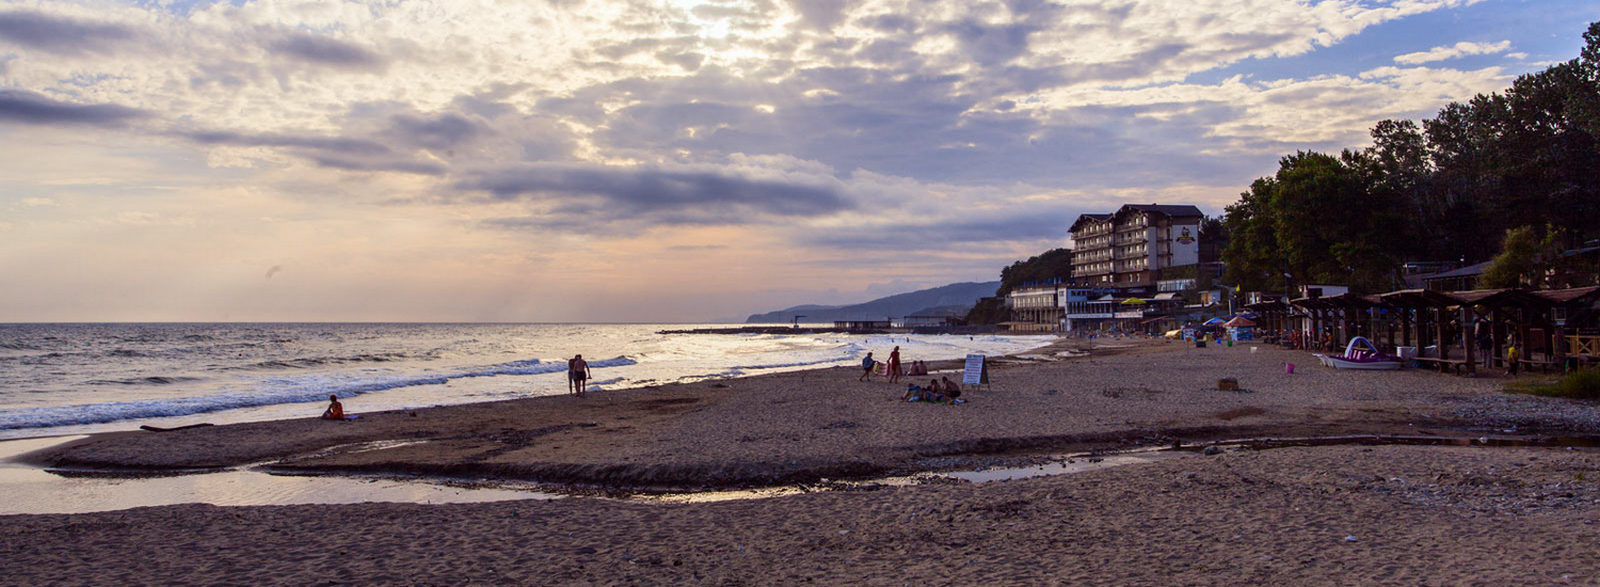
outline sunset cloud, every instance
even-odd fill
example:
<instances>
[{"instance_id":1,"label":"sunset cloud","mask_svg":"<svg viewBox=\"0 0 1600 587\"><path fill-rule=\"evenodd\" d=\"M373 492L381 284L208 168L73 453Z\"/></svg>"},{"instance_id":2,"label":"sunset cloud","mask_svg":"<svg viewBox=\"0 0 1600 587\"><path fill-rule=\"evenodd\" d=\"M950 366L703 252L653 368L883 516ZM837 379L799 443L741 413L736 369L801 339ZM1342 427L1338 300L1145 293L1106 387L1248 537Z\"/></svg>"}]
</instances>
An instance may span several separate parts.
<instances>
[{"instance_id":1,"label":"sunset cloud","mask_svg":"<svg viewBox=\"0 0 1600 587\"><path fill-rule=\"evenodd\" d=\"M1448 102L1503 88L1534 63L1575 57L1582 22L1557 31L1530 23L1581 9L1577 0L1554 0L1514 29L1497 15L1518 8L1474 0L969 1L965 0L591 0L525 3L480 0L314 3L279 0L160 2L0 0L0 128L8 211L0 271L53 292L85 287L39 260L78 256L104 260L106 278L139 282L177 273L191 291L218 292L243 306L284 307L262 301L260 267L295 266L269 281L329 284L284 319L337 319L316 304L352 292L435 292L434 279L459 280L493 297L542 296L496 315L505 320L604 319L603 313L540 315L558 296L644 275L677 284L675 319L702 319L769 309L760 298L737 310L701 305L758 291L867 291L875 285L989 280L1007 263L1065 243L1067 227L1078 213L1110 210L1126 200L1192 203L1215 215L1286 152L1361 146L1371 125L1385 118L1424 118ZM748 277L713 284L665 275L713 262ZM0 307L59 307L62 320L93 310L63 294ZM548 291L530 286L525 276L582 264L586 270ZM117 244L82 237L91 218L119 219ZM442 300L430 320L495 314L485 307L457 312ZM153 281L134 305L167 305ZM850 253L865 249L882 260L864 268Z\"/></svg>"}]
</instances>

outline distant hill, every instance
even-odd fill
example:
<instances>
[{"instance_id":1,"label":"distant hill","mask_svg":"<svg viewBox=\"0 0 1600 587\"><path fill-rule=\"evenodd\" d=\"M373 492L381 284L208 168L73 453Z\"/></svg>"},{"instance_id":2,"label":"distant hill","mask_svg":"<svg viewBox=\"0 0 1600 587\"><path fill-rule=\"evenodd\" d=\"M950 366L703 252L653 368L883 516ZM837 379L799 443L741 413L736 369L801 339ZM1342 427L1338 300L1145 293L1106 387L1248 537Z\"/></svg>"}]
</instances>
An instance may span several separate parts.
<instances>
[{"instance_id":1,"label":"distant hill","mask_svg":"<svg viewBox=\"0 0 1600 587\"><path fill-rule=\"evenodd\" d=\"M787 323L792 321L797 314L802 315L801 322L826 323L842 320L882 320L888 318L902 318L909 315L950 315L954 308L968 309L980 298L994 295L1000 281L980 283L959 283L886 297L858 304L839 306L803 305L776 311L750 315L745 323Z\"/></svg>"}]
</instances>

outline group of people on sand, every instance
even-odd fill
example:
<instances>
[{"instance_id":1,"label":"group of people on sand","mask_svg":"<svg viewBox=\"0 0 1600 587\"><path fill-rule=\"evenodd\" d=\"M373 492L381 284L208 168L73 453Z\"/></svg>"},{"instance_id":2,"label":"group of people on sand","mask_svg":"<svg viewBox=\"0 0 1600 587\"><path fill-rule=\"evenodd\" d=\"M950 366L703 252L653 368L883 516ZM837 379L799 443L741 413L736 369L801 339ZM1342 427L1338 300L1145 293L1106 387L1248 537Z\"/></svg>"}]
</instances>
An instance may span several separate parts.
<instances>
[{"instance_id":1,"label":"group of people on sand","mask_svg":"<svg viewBox=\"0 0 1600 587\"><path fill-rule=\"evenodd\" d=\"M897 383L902 376L928 375L928 369L923 361L918 360L911 363L909 370L902 367L899 347L895 345L886 364L886 372L890 383ZM862 361L863 372L857 381L864 381L873 374L878 362L873 357L869 351Z\"/></svg>"},{"instance_id":2,"label":"group of people on sand","mask_svg":"<svg viewBox=\"0 0 1600 587\"><path fill-rule=\"evenodd\" d=\"M886 370L891 383L897 383L901 374L901 361L899 347L895 346L890 355L889 360L886 365ZM868 352L862 361L863 372L857 381L865 381L868 377L872 376L878 362L873 357L873 352Z\"/></svg>"},{"instance_id":3,"label":"group of people on sand","mask_svg":"<svg viewBox=\"0 0 1600 587\"><path fill-rule=\"evenodd\" d=\"M945 376L938 379L930 379L928 386L919 386L915 384L909 384L906 392L901 399L908 402L948 403L957 404L965 403L965 400L960 399L961 391L961 386Z\"/></svg>"},{"instance_id":4,"label":"group of people on sand","mask_svg":"<svg viewBox=\"0 0 1600 587\"><path fill-rule=\"evenodd\" d=\"M936 379L931 379L925 387L913 383L909 384L906 392L900 399L911 402L922 402L959 404L965 402L959 398L962 392L960 384L946 376ZM901 367L900 349L896 345L891 352L886 365L887 374L891 383L897 383L903 375L928 375L928 369L923 361L913 361L909 373ZM868 352L862 360L862 372L857 381L865 381L873 375L878 364L872 353Z\"/></svg>"}]
</instances>

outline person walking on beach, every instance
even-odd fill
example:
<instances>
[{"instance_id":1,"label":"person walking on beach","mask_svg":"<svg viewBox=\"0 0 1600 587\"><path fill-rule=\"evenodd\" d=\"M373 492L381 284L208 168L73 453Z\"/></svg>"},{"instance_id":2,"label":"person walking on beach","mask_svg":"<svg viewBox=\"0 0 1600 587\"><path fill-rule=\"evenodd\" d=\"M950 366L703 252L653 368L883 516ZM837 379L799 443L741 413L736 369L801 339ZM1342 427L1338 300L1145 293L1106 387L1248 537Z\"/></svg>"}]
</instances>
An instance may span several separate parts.
<instances>
[{"instance_id":1,"label":"person walking on beach","mask_svg":"<svg viewBox=\"0 0 1600 587\"><path fill-rule=\"evenodd\" d=\"M873 359L872 353L869 351L862 361L863 373L858 379L858 381L864 381L871 375L876 363L875 359Z\"/></svg>"},{"instance_id":2,"label":"person walking on beach","mask_svg":"<svg viewBox=\"0 0 1600 587\"><path fill-rule=\"evenodd\" d=\"M899 347L895 346L890 355L887 367L889 372L889 379L890 383L897 383L901 374L900 370L901 362Z\"/></svg>"},{"instance_id":3,"label":"person walking on beach","mask_svg":"<svg viewBox=\"0 0 1600 587\"><path fill-rule=\"evenodd\" d=\"M582 358L581 354L577 354L574 358L569 360L569 368L568 372L569 380L569 392L573 394L580 395L584 394L586 381L590 376L590 370L586 361Z\"/></svg>"}]
</instances>

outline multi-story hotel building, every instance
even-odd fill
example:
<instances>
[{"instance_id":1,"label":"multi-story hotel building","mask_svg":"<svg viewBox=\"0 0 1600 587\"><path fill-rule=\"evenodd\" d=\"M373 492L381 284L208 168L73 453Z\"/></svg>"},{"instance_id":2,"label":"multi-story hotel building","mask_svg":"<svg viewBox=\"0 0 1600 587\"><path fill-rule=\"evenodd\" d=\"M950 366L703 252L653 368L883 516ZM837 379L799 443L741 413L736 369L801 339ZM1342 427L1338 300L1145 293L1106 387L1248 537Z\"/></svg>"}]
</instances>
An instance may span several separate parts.
<instances>
[{"instance_id":1,"label":"multi-story hotel building","mask_svg":"<svg viewBox=\"0 0 1600 587\"><path fill-rule=\"evenodd\" d=\"M1150 288L1156 284L1160 268L1199 264L1198 233L1203 214L1193 205L1126 204L1112 214L1085 214L1080 216L1070 229L1074 246L1072 265L1074 281L1094 287L1125 289Z\"/></svg>"}]
</instances>

